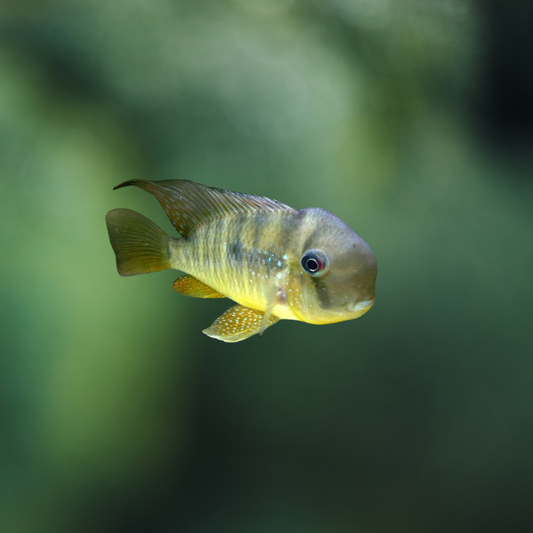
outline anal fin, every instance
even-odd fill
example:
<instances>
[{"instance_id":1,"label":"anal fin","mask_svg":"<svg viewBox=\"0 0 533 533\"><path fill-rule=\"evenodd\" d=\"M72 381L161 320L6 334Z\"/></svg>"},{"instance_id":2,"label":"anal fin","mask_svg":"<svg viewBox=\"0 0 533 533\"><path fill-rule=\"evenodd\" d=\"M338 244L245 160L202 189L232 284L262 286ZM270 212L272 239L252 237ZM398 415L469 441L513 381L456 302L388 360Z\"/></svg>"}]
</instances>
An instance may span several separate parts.
<instances>
[{"instance_id":1,"label":"anal fin","mask_svg":"<svg viewBox=\"0 0 533 533\"><path fill-rule=\"evenodd\" d=\"M271 315L264 321L265 313L239 305L232 307L214 321L212 325L203 331L208 336L225 342L232 343L239 342L263 331L267 328L279 321L278 317Z\"/></svg>"},{"instance_id":2,"label":"anal fin","mask_svg":"<svg viewBox=\"0 0 533 533\"><path fill-rule=\"evenodd\" d=\"M176 291L187 296L199 298L223 298L226 297L191 275L184 275L175 280L173 287Z\"/></svg>"}]
</instances>

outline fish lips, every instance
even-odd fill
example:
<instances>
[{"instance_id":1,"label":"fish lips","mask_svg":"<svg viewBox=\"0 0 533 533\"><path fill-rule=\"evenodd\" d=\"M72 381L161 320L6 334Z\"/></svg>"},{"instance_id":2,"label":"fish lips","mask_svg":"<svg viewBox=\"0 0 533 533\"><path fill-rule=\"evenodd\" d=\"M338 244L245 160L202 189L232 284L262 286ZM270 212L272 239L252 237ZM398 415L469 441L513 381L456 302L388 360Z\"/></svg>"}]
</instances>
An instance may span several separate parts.
<instances>
[{"instance_id":1,"label":"fish lips","mask_svg":"<svg viewBox=\"0 0 533 533\"><path fill-rule=\"evenodd\" d=\"M348 303L347 307L350 312L363 313L369 310L373 305L376 299L368 299L362 301L358 300Z\"/></svg>"}]
</instances>

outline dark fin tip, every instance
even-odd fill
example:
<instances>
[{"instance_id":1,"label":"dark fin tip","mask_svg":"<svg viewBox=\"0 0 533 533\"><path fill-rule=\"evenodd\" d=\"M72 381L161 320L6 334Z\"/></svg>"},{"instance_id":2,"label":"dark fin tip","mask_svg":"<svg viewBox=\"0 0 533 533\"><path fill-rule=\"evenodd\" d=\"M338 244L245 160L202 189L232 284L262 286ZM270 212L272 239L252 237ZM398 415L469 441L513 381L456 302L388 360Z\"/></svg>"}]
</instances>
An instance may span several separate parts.
<instances>
[{"instance_id":1,"label":"dark fin tip","mask_svg":"<svg viewBox=\"0 0 533 533\"><path fill-rule=\"evenodd\" d=\"M116 190L127 186L134 185L137 180L133 179L134 180L129 180L122 183L114 187L113 190Z\"/></svg>"}]
</instances>

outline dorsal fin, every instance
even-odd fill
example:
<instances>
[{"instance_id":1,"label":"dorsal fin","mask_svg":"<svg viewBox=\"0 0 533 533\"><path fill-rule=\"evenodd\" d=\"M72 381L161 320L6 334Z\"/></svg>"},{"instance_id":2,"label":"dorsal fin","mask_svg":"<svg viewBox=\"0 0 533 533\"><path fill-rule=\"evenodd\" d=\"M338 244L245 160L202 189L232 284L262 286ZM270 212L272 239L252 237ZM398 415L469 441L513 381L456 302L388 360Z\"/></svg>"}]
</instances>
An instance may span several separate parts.
<instances>
[{"instance_id":1,"label":"dorsal fin","mask_svg":"<svg viewBox=\"0 0 533 533\"><path fill-rule=\"evenodd\" d=\"M189 235L199 226L208 221L238 213L268 211L294 211L293 209L278 201L263 197L228 191L199 184L186 180L170 180L158 181L138 180L134 179L124 182L113 189L134 185L152 194L157 198L176 230L185 237Z\"/></svg>"}]
</instances>

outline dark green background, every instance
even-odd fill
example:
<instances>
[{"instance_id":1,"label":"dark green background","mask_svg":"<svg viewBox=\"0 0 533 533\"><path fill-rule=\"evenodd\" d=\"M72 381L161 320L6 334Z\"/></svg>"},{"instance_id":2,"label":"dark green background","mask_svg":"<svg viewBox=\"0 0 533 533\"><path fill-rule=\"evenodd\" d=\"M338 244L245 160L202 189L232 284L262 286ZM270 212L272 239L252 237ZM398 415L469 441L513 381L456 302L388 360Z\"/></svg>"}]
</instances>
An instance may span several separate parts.
<instances>
[{"instance_id":1,"label":"dark green background","mask_svg":"<svg viewBox=\"0 0 533 533\"><path fill-rule=\"evenodd\" d=\"M346 533L533 532L533 82L532 3L527 1L417 0L63 0L0 2L0 532L5 533L119 532ZM112 207L136 208L171 233L172 228L155 199L135 188L112 192L112 186L130 179L190 179L217 187L273 197L296 208L319 206L336 213L371 245L379 262L376 305L363 319L327 326L283 321L259 337L229 346L200 333L231 303L184 298L170 289L176 272L120 279L103 218Z\"/></svg>"}]
</instances>

